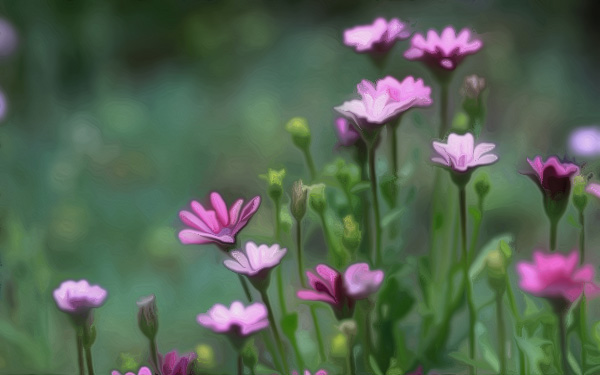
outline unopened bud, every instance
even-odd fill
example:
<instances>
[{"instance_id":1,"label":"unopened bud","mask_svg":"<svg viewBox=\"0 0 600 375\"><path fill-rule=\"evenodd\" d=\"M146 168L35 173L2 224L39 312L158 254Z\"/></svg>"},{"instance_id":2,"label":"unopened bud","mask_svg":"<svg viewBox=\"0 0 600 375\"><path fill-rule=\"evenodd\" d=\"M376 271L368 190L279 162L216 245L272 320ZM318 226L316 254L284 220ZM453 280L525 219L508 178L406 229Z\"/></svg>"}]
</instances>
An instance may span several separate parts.
<instances>
[{"instance_id":1,"label":"unopened bud","mask_svg":"<svg viewBox=\"0 0 600 375\"><path fill-rule=\"evenodd\" d=\"M344 229L342 238L342 242L345 247L350 251L355 251L360 245L362 234L357 223L352 215L347 215L343 220L343 227Z\"/></svg>"},{"instance_id":2,"label":"unopened bud","mask_svg":"<svg viewBox=\"0 0 600 375\"><path fill-rule=\"evenodd\" d=\"M587 204L587 195L585 189L587 182L585 177L579 175L574 178L573 183L573 193L572 200L574 205L579 211L583 211Z\"/></svg>"},{"instance_id":3,"label":"unopened bud","mask_svg":"<svg viewBox=\"0 0 600 375\"><path fill-rule=\"evenodd\" d=\"M206 344L201 344L196 347L195 351L197 356L196 362L204 368L209 369L213 368L216 364L215 355L214 351L212 347Z\"/></svg>"},{"instance_id":4,"label":"unopened bud","mask_svg":"<svg viewBox=\"0 0 600 375\"><path fill-rule=\"evenodd\" d=\"M480 200L482 200L486 197L490 190L490 184L489 180L488 175L484 173L479 175L475 182L475 190Z\"/></svg>"},{"instance_id":5,"label":"unopened bud","mask_svg":"<svg viewBox=\"0 0 600 375\"><path fill-rule=\"evenodd\" d=\"M347 339L345 335L341 333L339 333L332 338L331 343L331 349L330 353L333 357L342 358L347 357L348 349Z\"/></svg>"},{"instance_id":6,"label":"unopened bud","mask_svg":"<svg viewBox=\"0 0 600 375\"><path fill-rule=\"evenodd\" d=\"M304 216L306 212L307 196L307 189L302 185L302 180L298 180L292 184L292 192L291 205L290 209L295 219L299 222Z\"/></svg>"},{"instance_id":7,"label":"unopened bud","mask_svg":"<svg viewBox=\"0 0 600 375\"><path fill-rule=\"evenodd\" d=\"M468 98L473 99L478 99L483 91L486 87L486 82L484 78L476 75L472 75L465 77L461 91L462 95Z\"/></svg>"},{"instance_id":8,"label":"unopened bud","mask_svg":"<svg viewBox=\"0 0 600 375\"><path fill-rule=\"evenodd\" d=\"M142 298L137 302L138 310L138 324L140 329L145 336L150 340L154 340L158 330L158 320L157 309L155 299L155 295L153 294Z\"/></svg>"},{"instance_id":9,"label":"unopened bud","mask_svg":"<svg viewBox=\"0 0 600 375\"><path fill-rule=\"evenodd\" d=\"M286 130L291 134L293 142L297 147L303 150L306 150L310 144L311 138L311 133L306 119L301 117L297 117L290 119L286 125Z\"/></svg>"},{"instance_id":10,"label":"unopened bud","mask_svg":"<svg viewBox=\"0 0 600 375\"><path fill-rule=\"evenodd\" d=\"M501 293L503 293L506 287L506 283L507 261L503 252L499 249L495 249L488 254L486 258L486 266L488 278L488 282L493 289Z\"/></svg>"},{"instance_id":11,"label":"unopened bud","mask_svg":"<svg viewBox=\"0 0 600 375\"><path fill-rule=\"evenodd\" d=\"M266 180L268 184L268 193L269 197L275 201L277 201L282 198L283 192L283 180L286 174L286 170L284 169L279 170L279 171L269 168L266 175L261 175L260 177Z\"/></svg>"},{"instance_id":12,"label":"unopened bud","mask_svg":"<svg viewBox=\"0 0 600 375\"><path fill-rule=\"evenodd\" d=\"M341 332L350 340L355 336L356 336L358 330L357 325L355 321L351 319L349 319L341 322L340 326L338 327Z\"/></svg>"},{"instance_id":13,"label":"unopened bud","mask_svg":"<svg viewBox=\"0 0 600 375\"><path fill-rule=\"evenodd\" d=\"M326 207L325 184L319 184L311 186L310 191L310 207L318 213L322 215L325 211Z\"/></svg>"}]
</instances>

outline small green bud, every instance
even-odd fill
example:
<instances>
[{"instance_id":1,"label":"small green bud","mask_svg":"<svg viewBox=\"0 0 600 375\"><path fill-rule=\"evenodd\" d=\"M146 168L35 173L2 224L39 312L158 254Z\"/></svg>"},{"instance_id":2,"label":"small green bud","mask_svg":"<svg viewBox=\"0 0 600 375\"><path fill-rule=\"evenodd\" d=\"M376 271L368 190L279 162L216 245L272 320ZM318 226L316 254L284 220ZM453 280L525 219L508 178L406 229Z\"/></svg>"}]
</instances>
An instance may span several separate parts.
<instances>
[{"instance_id":1,"label":"small green bud","mask_svg":"<svg viewBox=\"0 0 600 375\"><path fill-rule=\"evenodd\" d=\"M293 143L300 149L305 150L309 147L311 139L311 133L306 119L302 117L295 117L290 119L286 125L286 129L292 136Z\"/></svg>"},{"instance_id":2,"label":"small green bud","mask_svg":"<svg viewBox=\"0 0 600 375\"><path fill-rule=\"evenodd\" d=\"M250 339L246 344L243 349L241 354L242 356L242 360L245 366L253 370L258 362L258 349L254 343L254 339Z\"/></svg>"},{"instance_id":3,"label":"small green bud","mask_svg":"<svg viewBox=\"0 0 600 375\"><path fill-rule=\"evenodd\" d=\"M343 333L339 333L332 338L331 343L331 349L330 353L333 357L342 358L347 357L348 350L347 339Z\"/></svg>"},{"instance_id":4,"label":"small green bud","mask_svg":"<svg viewBox=\"0 0 600 375\"><path fill-rule=\"evenodd\" d=\"M488 278L488 282L491 287L496 291L501 293L505 292L506 284L507 260L506 259L503 252L499 249L495 249L488 254L486 258L486 266Z\"/></svg>"},{"instance_id":5,"label":"small green bud","mask_svg":"<svg viewBox=\"0 0 600 375\"><path fill-rule=\"evenodd\" d=\"M324 213L326 208L326 204L325 185L323 184L311 185L309 196L310 198L310 205L313 210L320 214Z\"/></svg>"},{"instance_id":6,"label":"small green bud","mask_svg":"<svg viewBox=\"0 0 600 375\"><path fill-rule=\"evenodd\" d=\"M204 368L209 369L214 368L216 364L214 351L212 347L206 344L199 344L195 349L197 356L196 361Z\"/></svg>"},{"instance_id":7,"label":"small green bud","mask_svg":"<svg viewBox=\"0 0 600 375\"><path fill-rule=\"evenodd\" d=\"M302 185L302 180L298 180L292 184L292 191L291 204L290 209L296 221L300 222L306 213L307 195L307 189Z\"/></svg>"},{"instance_id":8,"label":"small green bud","mask_svg":"<svg viewBox=\"0 0 600 375\"><path fill-rule=\"evenodd\" d=\"M489 178L487 174L484 173L479 175L475 182L475 190L480 200L482 200L486 197L490 190L491 184L490 186Z\"/></svg>"},{"instance_id":9,"label":"small green bud","mask_svg":"<svg viewBox=\"0 0 600 375\"><path fill-rule=\"evenodd\" d=\"M156 299L154 294L144 297L137 301L138 311L138 323L139 327L142 332L149 340L153 340L156 336L158 329L158 319L156 303Z\"/></svg>"},{"instance_id":10,"label":"small green bud","mask_svg":"<svg viewBox=\"0 0 600 375\"><path fill-rule=\"evenodd\" d=\"M344 229L342 239L343 244L348 250L352 252L356 250L360 246L362 235L358 224L354 219L353 215L347 215L343 220L343 225Z\"/></svg>"},{"instance_id":11,"label":"small green bud","mask_svg":"<svg viewBox=\"0 0 600 375\"><path fill-rule=\"evenodd\" d=\"M452 128L456 133L463 134L469 131L469 117L466 113L462 112L459 112L455 114L455 115L452 122Z\"/></svg>"},{"instance_id":12,"label":"small green bud","mask_svg":"<svg viewBox=\"0 0 600 375\"><path fill-rule=\"evenodd\" d=\"M572 200L574 205L579 211L583 211L586 207L588 198L586 193L585 188L587 184L586 178L580 175L579 175L574 178L573 183L573 193Z\"/></svg>"},{"instance_id":13,"label":"small green bud","mask_svg":"<svg viewBox=\"0 0 600 375\"><path fill-rule=\"evenodd\" d=\"M267 181L268 185L268 194L271 199L275 201L279 201L283 194L283 180L286 174L286 170L284 169L279 170L279 171L269 168L266 175L261 175L260 177Z\"/></svg>"}]
</instances>

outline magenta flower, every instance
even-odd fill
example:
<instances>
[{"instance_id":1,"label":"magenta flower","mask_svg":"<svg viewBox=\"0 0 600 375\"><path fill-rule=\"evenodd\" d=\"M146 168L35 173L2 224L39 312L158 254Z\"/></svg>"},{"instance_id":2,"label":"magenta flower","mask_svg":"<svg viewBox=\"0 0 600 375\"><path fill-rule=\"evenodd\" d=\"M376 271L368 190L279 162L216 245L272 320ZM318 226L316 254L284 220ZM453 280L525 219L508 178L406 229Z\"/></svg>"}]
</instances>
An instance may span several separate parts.
<instances>
[{"instance_id":1,"label":"magenta flower","mask_svg":"<svg viewBox=\"0 0 600 375\"><path fill-rule=\"evenodd\" d=\"M344 44L355 48L356 52L363 53L384 53L390 50L396 41L407 39L410 35L407 26L395 17L388 22L383 18L378 18L370 25L361 25L344 31Z\"/></svg>"},{"instance_id":2,"label":"magenta flower","mask_svg":"<svg viewBox=\"0 0 600 375\"><path fill-rule=\"evenodd\" d=\"M92 308L96 308L102 306L107 296L107 291L97 285L90 285L87 280L83 280L77 281L69 280L61 283L60 287L54 290L53 295L56 303L59 309L73 316L83 317L87 317Z\"/></svg>"},{"instance_id":3,"label":"magenta flower","mask_svg":"<svg viewBox=\"0 0 600 375\"><path fill-rule=\"evenodd\" d=\"M362 99L347 101L340 106L333 108L343 115L352 119L360 128L375 129L380 127L387 123L396 119L404 112L411 108L426 106L431 104L431 89L423 83L421 79L415 80L412 76L406 77L401 83L393 78L388 76L374 84L366 79L357 85L357 91Z\"/></svg>"},{"instance_id":4,"label":"magenta flower","mask_svg":"<svg viewBox=\"0 0 600 375\"><path fill-rule=\"evenodd\" d=\"M335 128L337 137L339 141L337 146L342 146L346 147L354 145L360 138L360 134L348 120L343 117L340 117L335 120Z\"/></svg>"},{"instance_id":5,"label":"magenta flower","mask_svg":"<svg viewBox=\"0 0 600 375\"><path fill-rule=\"evenodd\" d=\"M572 182L572 178L579 173L580 169L577 165L570 163L561 163L558 158L554 156L550 157L545 163L540 156L536 156L534 160L526 159L535 173L526 173L538 186L546 196L554 200L559 200L568 198L571 190Z\"/></svg>"},{"instance_id":6,"label":"magenta flower","mask_svg":"<svg viewBox=\"0 0 600 375\"><path fill-rule=\"evenodd\" d=\"M235 244L237 233L243 229L247 224L259 207L261 200L260 196L256 196L243 206L244 200L238 199L228 210L227 206L219 193L215 192L210 194L212 210L207 210L198 201L192 201L191 206L193 213L185 210L180 211L179 216L183 223L192 228L179 231L179 239L184 244L201 244L214 243L221 247L226 247Z\"/></svg>"},{"instance_id":7,"label":"magenta flower","mask_svg":"<svg viewBox=\"0 0 600 375\"><path fill-rule=\"evenodd\" d=\"M354 299L364 299L376 292L380 287L384 277L383 271L379 270L370 271L368 263L357 263L348 267L344 274L344 286L348 296Z\"/></svg>"},{"instance_id":8,"label":"magenta flower","mask_svg":"<svg viewBox=\"0 0 600 375\"><path fill-rule=\"evenodd\" d=\"M595 271L593 266L588 264L578 268L579 256L575 250L566 256L562 254L546 254L540 250L533 253L534 263L519 262L517 265L517 270L520 276L520 287L525 291L534 295L551 299L561 299L566 300L572 303L576 300L584 293L588 298L592 298L600 294L600 286L594 282L594 275Z\"/></svg>"},{"instance_id":9,"label":"magenta flower","mask_svg":"<svg viewBox=\"0 0 600 375\"><path fill-rule=\"evenodd\" d=\"M495 148L495 145L491 143L481 143L476 146L474 144L474 138L472 134L468 133L461 135L452 133L448 136L447 143L433 141L433 147L437 155L432 157L431 161L449 168L454 172L463 173L471 171L477 167L494 163L498 160L498 156L494 154L486 154Z\"/></svg>"},{"instance_id":10,"label":"magenta flower","mask_svg":"<svg viewBox=\"0 0 600 375\"><path fill-rule=\"evenodd\" d=\"M453 71L467 55L474 54L482 48L483 44L481 40L475 39L468 29L463 29L457 34L455 29L451 26L448 26L442 31L441 36L434 30L429 30L426 39L421 33L416 33L411 40L411 47L404 53L404 57L410 60L420 60L433 67L438 67L448 71Z\"/></svg>"},{"instance_id":11,"label":"magenta flower","mask_svg":"<svg viewBox=\"0 0 600 375\"><path fill-rule=\"evenodd\" d=\"M271 269L280 264L281 260L288 250L280 247L277 243L271 246L265 244L258 245L251 241L246 243L244 252L237 250L232 251L228 254L234 259L228 259L224 261L224 265L229 269L234 272L245 275L250 278L254 285L259 286L253 281L261 282L267 279L267 284L262 286L268 285L268 277Z\"/></svg>"},{"instance_id":12,"label":"magenta flower","mask_svg":"<svg viewBox=\"0 0 600 375\"><path fill-rule=\"evenodd\" d=\"M212 330L213 332L225 334L235 337L246 337L256 332L265 328L269 325L267 309L262 303L255 303L246 307L239 301L234 301L229 308L221 304L216 304L204 314L197 315L197 322L201 325Z\"/></svg>"},{"instance_id":13,"label":"magenta flower","mask_svg":"<svg viewBox=\"0 0 600 375\"><path fill-rule=\"evenodd\" d=\"M598 198L600 198L600 184L596 183L589 183L586 187L585 191L597 197Z\"/></svg>"},{"instance_id":14,"label":"magenta flower","mask_svg":"<svg viewBox=\"0 0 600 375\"><path fill-rule=\"evenodd\" d=\"M149 368L144 366L140 368L137 374L138 375L153 375L151 370ZM111 375L122 375L122 374L118 371L114 370L111 373ZM128 372L124 374L123 375L136 375L134 372Z\"/></svg>"},{"instance_id":15,"label":"magenta flower","mask_svg":"<svg viewBox=\"0 0 600 375\"><path fill-rule=\"evenodd\" d=\"M319 370L313 375L328 375L327 371L323 370ZM310 371L306 370L304 371L304 375L311 375ZM293 372L292 370L292 375L298 375L298 372L294 370Z\"/></svg>"},{"instance_id":16,"label":"magenta flower","mask_svg":"<svg viewBox=\"0 0 600 375\"><path fill-rule=\"evenodd\" d=\"M162 361L162 375L186 375L189 364L191 362L196 358L196 353L190 353L180 356L178 355L177 351L171 351L165 355Z\"/></svg>"}]
</instances>

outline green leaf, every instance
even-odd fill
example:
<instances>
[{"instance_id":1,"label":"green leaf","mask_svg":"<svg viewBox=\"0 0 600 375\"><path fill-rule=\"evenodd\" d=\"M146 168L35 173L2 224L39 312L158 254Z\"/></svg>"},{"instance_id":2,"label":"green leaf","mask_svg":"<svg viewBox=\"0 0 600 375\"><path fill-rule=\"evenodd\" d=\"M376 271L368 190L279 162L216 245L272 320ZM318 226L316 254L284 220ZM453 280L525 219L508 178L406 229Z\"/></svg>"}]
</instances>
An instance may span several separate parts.
<instances>
[{"instance_id":1,"label":"green leaf","mask_svg":"<svg viewBox=\"0 0 600 375\"><path fill-rule=\"evenodd\" d=\"M399 283L395 277L388 278L379 295L377 307L379 313L379 317L383 319L390 319L394 321L400 320L409 312L415 303L415 299L409 291L405 287L400 287ZM399 303L400 300L403 303Z\"/></svg>"},{"instance_id":2,"label":"green leaf","mask_svg":"<svg viewBox=\"0 0 600 375\"><path fill-rule=\"evenodd\" d=\"M384 375L380 369L375 358L371 355L369 357L369 362L371 367L375 374L376 375Z\"/></svg>"},{"instance_id":3,"label":"green leaf","mask_svg":"<svg viewBox=\"0 0 600 375\"><path fill-rule=\"evenodd\" d=\"M481 349L481 353L486 362L490 365L495 373L498 373L500 370L500 365L498 357L495 350L492 346L490 342L489 335L485 326L481 322L477 322L475 329L477 337L477 342Z\"/></svg>"},{"instance_id":4,"label":"green leaf","mask_svg":"<svg viewBox=\"0 0 600 375\"><path fill-rule=\"evenodd\" d=\"M354 185L350 191L351 193L356 194L370 189L370 182L366 181L361 181Z\"/></svg>"},{"instance_id":5,"label":"green leaf","mask_svg":"<svg viewBox=\"0 0 600 375\"><path fill-rule=\"evenodd\" d=\"M389 212L382 218L381 223L382 228L385 228L393 222L401 217L405 210L404 206L403 208L398 208L393 210Z\"/></svg>"},{"instance_id":6,"label":"green leaf","mask_svg":"<svg viewBox=\"0 0 600 375\"><path fill-rule=\"evenodd\" d=\"M469 272L469 276L471 280L477 277L485 268L486 259L489 253L497 249L502 241L508 244L512 242L513 238L511 234L503 234L493 238L492 240L488 241L481 251L476 252L478 254L471 266Z\"/></svg>"},{"instance_id":7,"label":"green leaf","mask_svg":"<svg viewBox=\"0 0 600 375\"><path fill-rule=\"evenodd\" d=\"M529 338L519 337L515 337L517 344L525 354L528 360L529 368L530 373L537 374L542 374L543 372L540 367L540 364L550 365L552 362L552 358L544 351L543 347L549 345L554 345L551 341L535 337Z\"/></svg>"},{"instance_id":8,"label":"green leaf","mask_svg":"<svg viewBox=\"0 0 600 375\"><path fill-rule=\"evenodd\" d=\"M568 360L568 362L575 375L583 375L582 371L579 365L579 361L575 358L571 352L569 352L567 356Z\"/></svg>"},{"instance_id":9,"label":"green leaf","mask_svg":"<svg viewBox=\"0 0 600 375\"><path fill-rule=\"evenodd\" d=\"M289 313L284 316L281 320L281 324L282 330L288 339L292 340L298 327L298 315L295 311L294 313Z\"/></svg>"},{"instance_id":10,"label":"green leaf","mask_svg":"<svg viewBox=\"0 0 600 375\"><path fill-rule=\"evenodd\" d=\"M468 211L471 216L472 216L473 220L477 222L481 221L481 216L482 216L481 212L477 206L471 205L473 206L469 206Z\"/></svg>"},{"instance_id":11,"label":"green leaf","mask_svg":"<svg viewBox=\"0 0 600 375\"><path fill-rule=\"evenodd\" d=\"M487 372L491 372L495 371L486 361L478 359L470 359L467 354L460 352L455 352L449 353L449 356L455 359L468 365L474 366L476 368L480 370L486 370Z\"/></svg>"},{"instance_id":12,"label":"green leaf","mask_svg":"<svg viewBox=\"0 0 600 375\"><path fill-rule=\"evenodd\" d=\"M581 229L581 225L580 224L577 220L573 215L568 215L567 217L567 221L570 225L579 230Z\"/></svg>"}]
</instances>

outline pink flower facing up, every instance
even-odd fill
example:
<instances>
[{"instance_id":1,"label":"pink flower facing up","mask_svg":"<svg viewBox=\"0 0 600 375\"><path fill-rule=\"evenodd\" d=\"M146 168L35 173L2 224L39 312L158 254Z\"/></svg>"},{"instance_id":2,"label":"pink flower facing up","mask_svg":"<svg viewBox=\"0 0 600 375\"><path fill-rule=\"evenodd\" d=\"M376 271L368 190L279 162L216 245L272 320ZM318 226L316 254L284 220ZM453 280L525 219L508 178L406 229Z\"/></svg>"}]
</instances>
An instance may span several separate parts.
<instances>
[{"instance_id":1,"label":"pink flower facing up","mask_svg":"<svg viewBox=\"0 0 600 375\"><path fill-rule=\"evenodd\" d=\"M151 370L149 368L144 366L140 368L137 374L138 375L153 375ZM118 371L114 370L111 373L111 375L122 375L122 374ZM136 375L134 372L127 372L123 375Z\"/></svg>"},{"instance_id":2,"label":"pink flower facing up","mask_svg":"<svg viewBox=\"0 0 600 375\"><path fill-rule=\"evenodd\" d=\"M102 306L107 296L107 291L97 285L90 285L87 280L83 280L77 281L69 280L63 282L53 293L54 298L58 308L64 312L69 314L76 319L86 319L92 309Z\"/></svg>"},{"instance_id":3,"label":"pink flower facing up","mask_svg":"<svg viewBox=\"0 0 600 375\"><path fill-rule=\"evenodd\" d=\"M192 229L185 229L179 232L179 239L184 244L203 244L214 243L222 249L226 249L236 243L236 236L247 224L259 207L261 200L260 196L256 196L243 206L244 200L238 199L228 210L227 206L219 193L214 192L210 194L212 210L207 210L198 201L191 201L191 208L193 212L182 210L179 214L181 221Z\"/></svg>"},{"instance_id":4,"label":"pink flower facing up","mask_svg":"<svg viewBox=\"0 0 600 375\"><path fill-rule=\"evenodd\" d=\"M426 39L421 33L416 33L411 40L411 47L404 53L404 57L410 60L419 60L434 68L440 68L445 71L453 71L467 55L474 54L482 48L483 44L481 40L474 38L471 32L467 28L463 29L457 34L453 26L447 26L440 35L434 30L428 30Z\"/></svg>"},{"instance_id":5,"label":"pink flower facing up","mask_svg":"<svg viewBox=\"0 0 600 375\"><path fill-rule=\"evenodd\" d=\"M288 250L280 247L277 243L271 246L265 244L258 245L250 241L245 244L244 252L237 250L232 251L228 254L233 258L224 261L224 265L233 272L247 276L256 288L260 290L264 290L268 287L269 281L270 271L279 264Z\"/></svg>"},{"instance_id":6,"label":"pink flower facing up","mask_svg":"<svg viewBox=\"0 0 600 375\"><path fill-rule=\"evenodd\" d=\"M344 44L355 49L359 53L370 53L381 54L389 51L397 40L402 40L406 39L410 36L410 32L405 24L395 17L388 22L383 18L378 18L370 25L361 25L344 31Z\"/></svg>"},{"instance_id":7,"label":"pink flower facing up","mask_svg":"<svg viewBox=\"0 0 600 375\"><path fill-rule=\"evenodd\" d=\"M162 361L162 375L188 375L188 366L196 357L196 353L189 353L181 356L175 351L171 351L165 355Z\"/></svg>"},{"instance_id":8,"label":"pink flower facing up","mask_svg":"<svg viewBox=\"0 0 600 375\"><path fill-rule=\"evenodd\" d=\"M343 115L353 120L361 129L374 130L379 128L387 123L398 119L400 115L409 109L415 107L423 107L431 105L431 88L424 85L423 80L408 76L401 83L392 77L388 76L374 84L366 79L357 85L357 90L362 99L347 101L340 106L333 108Z\"/></svg>"},{"instance_id":9,"label":"pink flower facing up","mask_svg":"<svg viewBox=\"0 0 600 375\"><path fill-rule=\"evenodd\" d=\"M353 124L343 117L340 117L335 120L334 126L335 125L336 134L339 142L338 141L337 147L348 147L353 145L360 139L360 135L356 129L355 129Z\"/></svg>"},{"instance_id":10,"label":"pink flower facing up","mask_svg":"<svg viewBox=\"0 0 600 375\"><path fill-rule=\"evenodd\" d=\"M534 263L520 262L516 265L520 278L520 287L525 291L537 296L547 298L563 306L571 303L578 299L583 292L589 298L593 298L600 294L600 287L594 281L594 266L587 264L577 268L579 256L576 250L567 255L557 253L551 254L547 254L541 251L535 251L533 255Z\"/></svg>"}]
</instances>

